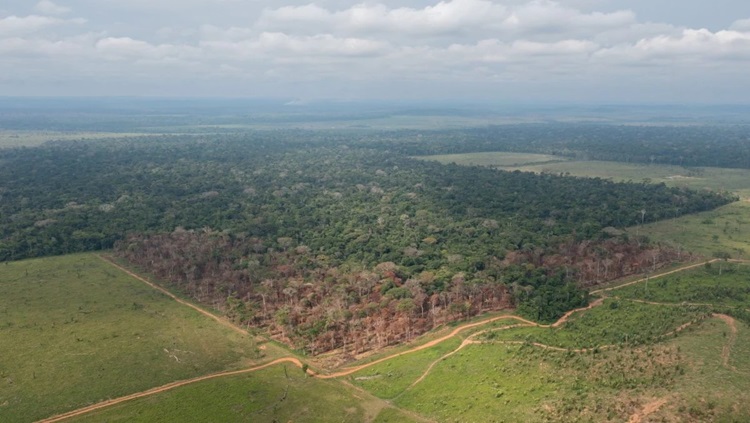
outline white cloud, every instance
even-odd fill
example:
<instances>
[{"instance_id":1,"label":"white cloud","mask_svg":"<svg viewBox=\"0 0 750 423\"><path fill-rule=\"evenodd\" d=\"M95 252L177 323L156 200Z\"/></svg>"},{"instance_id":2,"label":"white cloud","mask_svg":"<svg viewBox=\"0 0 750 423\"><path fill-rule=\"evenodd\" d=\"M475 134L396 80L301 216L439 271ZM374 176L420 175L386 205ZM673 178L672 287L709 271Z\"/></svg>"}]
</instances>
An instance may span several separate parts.
<instances>
[{"instance_id":1,"label":"white cloud","mask_svg":"<svg viewBox=\"0 0 750 423\"><path fill-rule=\"evenodd\" d=\"M376 0L352 5L339 0L315 0L305 5L302 0L264 1L266 8L240 0L166 0L158 4L159 14L150 27L134 21L150 2L135 0L137 4L116 0L101 0L118 11L111 22L100 21L102 12L91 2L86 12L97 18L92 22L58 17L70 10L47 0L36 4L37 15L0 17L0 64L6 81L9 74L20 80L33 68L36 77L64 78L67 71L71 78L84 74L124 81L134 78L175 81L220 77L216 84L265 84L271 80L275 87L305 86L309 93L354 85L365 87L408 81L415 86L429 82L439 87L460 84L481 93L496 85L511 82L565 86L574 92L573 79L583 91L592 76L616 87L623 81L631 81L633 87L644 77L679 74L688 70L708 80L748 80L742 70L750 66L750 19L739 20L724 30L691 29L665 23L641 22L633 11L597 8L606 3L595 0L442 0L421 1L419 6L393 6L395 0ZM207 16L194 16L184 20L188 10L211 9ZM64 4L83 10L75 0L66 0ZM165 12L170 8L178 8L172 16ZM403 94L396 87L392 95Z\"/></svg>"},{"instance_id":2,"label":"white cloud","mask_svg":"<svg viewBox=\"0 0 750 423\"><path fill-rule=\"evenodd\" d=\"M12 15L0 20L0 35L11 35L32 33L46 27L60 24L64 22L63 20L56 18L34 15L22 17Z\"/></svg>"},{"instance_id":3,"label":"white cloud","mask_svg":"<svg viewBox=\"0 0 750 423\"><path fill-rule=\"evenodd\" d=\"M737 20L733 22L729 29L739 31L750 31L750 18L746 19L743 19Z\"/></svg>"},{"instance_id":4,"label":"white cloud","mask_svg":"<svg viewBox=\"0 0 750 423\"><path fill-rule=\"evenodd\" d=\"M43 14L52 15L61 15L70 12L70 8L58 5L49 0L42 0L37 3L34 9L38 12Z\"/></svg>"}]
</instances>

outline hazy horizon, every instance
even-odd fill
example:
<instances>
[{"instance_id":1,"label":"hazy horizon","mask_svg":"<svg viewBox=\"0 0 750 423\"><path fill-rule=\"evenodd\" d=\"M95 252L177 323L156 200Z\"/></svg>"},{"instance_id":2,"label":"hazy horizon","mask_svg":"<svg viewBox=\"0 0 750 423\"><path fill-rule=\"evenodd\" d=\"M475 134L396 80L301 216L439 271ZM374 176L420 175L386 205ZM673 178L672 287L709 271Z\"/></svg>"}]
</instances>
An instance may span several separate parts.
<instances>
[{"instance_id":1,"label":"hazy horizon","mask_svg":"<svg viewBox=\"0 0 750 423\"><path fill-rule=\"evenodd\" d=\"M750 2L726 0L716 3L694 0L680 2L607 0L417 0L406 5L390 0L375 0L355 4L334 0L239 1L235 0L136 1L44 0L36 2L8 0L0 9L0 96L186 97L193 98L290 98L301 102L325 100L440 101L546 104L746 104L750 87Z\"/></svg>"}]
</instances>

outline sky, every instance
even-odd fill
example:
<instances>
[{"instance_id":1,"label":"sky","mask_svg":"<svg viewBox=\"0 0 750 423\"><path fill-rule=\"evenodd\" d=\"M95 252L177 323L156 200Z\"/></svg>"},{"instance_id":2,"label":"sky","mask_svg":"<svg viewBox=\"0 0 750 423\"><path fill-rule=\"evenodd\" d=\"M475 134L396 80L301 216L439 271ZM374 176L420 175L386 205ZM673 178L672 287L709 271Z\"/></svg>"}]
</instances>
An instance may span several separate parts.
<instances>
[{"instance_id":1,"label":"sky","mask_svg":"<svg viewBox=\"0 0 750 423\"><path fill-rule=\"evenodd\" d=\"M321 99L364 100L454 100L504 103L561 103L750 104L750 0L436 0L347 2L330 0L5 0L0 5L0 96L104 96L235 97L288 98L300 103Z\"/></svg>"}]
</instances>

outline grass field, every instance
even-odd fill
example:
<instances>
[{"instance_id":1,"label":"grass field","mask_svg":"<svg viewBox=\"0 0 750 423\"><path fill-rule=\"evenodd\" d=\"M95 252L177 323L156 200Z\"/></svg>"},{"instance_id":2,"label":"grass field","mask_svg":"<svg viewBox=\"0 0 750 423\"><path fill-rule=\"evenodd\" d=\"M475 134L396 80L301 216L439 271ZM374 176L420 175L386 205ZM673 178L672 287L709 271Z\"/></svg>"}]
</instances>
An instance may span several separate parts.
<instances>
[{"instance_id":1,"label":"grass field","mask_svg":"<svg viewBox=\"0 0 750 423\"><path fill-rule=\"evenodd\" d=\"M427 156L422 158L448 163L497 167L506 170L517 170L533 172L545 172L584 177L596 177L618 181L661 183L671 186L728 191L738 194L743 200L710 211L630 228L629 233L647 236L653 240L670 244L675 247L710 257L719 252L726 252L735 258L747 258L750 253L750 169L700 168L686 168L677 166L597 161L561 161L559 157L532 154L504 153L476 153L440 156Z\"/></svg>"},{"instance_id":2,"label":"grass field","mask_svg":"<svg viewBox=\"0 0 750 423\"><path fill-rule=\"evenodd\" d=\"M182 305L114 268L93 255L87 254L12 262L0 264L0 422L27 422L170 382L227 369L243 368L261 357L257 345L250 336L244 336Z\"/></svg>"},{"instance_id":3,"label":"grass field","mask_svg":"<svg viewBox=\"0 0 750 423\"><path fill-rule=\"evenodd\" d=\"M654 223L628 229L630 233L646 235L653 240L662 242L710 257L719 252L728 252L732 258L750 259L750 203L747 199L710 211Z\"/></svg>"},{"instance_id":4,"label":"grass field","mask_svg":"<svg viewBox=\"0 0 750 423\"><path fill-rule=\"evenodd\" d=\"M121 133L99 132L69 132L47 131L22 131L0 130L0 148L21 147L30 147L37 146L49 141L64 140L101 139L131 137L147 135L139 133Z\"/></svg>"},{"instance_id":5,"label":"grass field","mask_svg":"<svg viewBox=\"0 0 750 423\"><path fill-rule=\"evenodd\" d=\"M563 157L537 154L498 152L488 152L422 157L422 159L433 160L443 163L455 163L461 165L474 165L495 167L507 170L518 170L539 173L568 174L572 176L595 177L617 181L649 182L696 189L709 189L735 192L744 198L750 198L750 169L703 168L688 168L670 165L593 161L569 160Z\"/></svg>"},{"instance_id":6,"label":"grass field","mask_svg":"<svg viewBox=\"0 0 750 423\"><path fill-rule=\"evenodd\" d=\"M580 349L590 349L605 345L637 345L654 343L666 334L673 331L683 324L704 318L708 310L701 307L668 307L608 299L602 305L584 313L580 313L558 328L525 327L502 331L492 331L482 335L483 339L495 341L514 341L535 342L559 348Z\"/></svg>"},{"instance_id":7,"label":"grass field","mask_svg":"<svg viewBox=\"0 0 750 423\"><path fill-rule=\"evenodd\" d=\"M252 374L216 379L182 387L150 397L132 401L74 419L70 422L270 422L349 422L356 423L370 421L376 417L387 404L361 393L357 395L338 381L325 381L305 376L298 367L279 365ZM382 421L411 421L393 409Z\"/></svg>"},{"instance_id":8,"label":"grass field","mask_svg":"<svg viewBox=\"0 0 750 423\"><path fill-rule=\"evenodd\" d=\"M623 422L647 408L651 413L648 421L672 422L743 421L750 413L750 329L739 320L732 323L708 316L705 308L644 304L628 301L624 297L640 298L645 282L610 292L623 298L610 298L597 307L578 313L559 328L519 327L502 329L519 321L504 319L463 330L434 346L387 360L340 379L326 380L305 376L297 366L282 363L255 372L202 381L71 418L71 422L235 421L258 422L419 422L423 421L542 422L577 421ZM214 371L249 367L258 355L254 344L245 337L176 302L89 254L3 264L0 270L0 341L1 352L0 421L29 421L105 399ZM714 288L713 304L730 305L746 303L748 268L725 263L720 277L716 262L710 269L700 268L649 282L649 296L675 304ZM453 333L457 326L448 326L411 344L371 355L356 366ZM584 351L542 349L531 342L572 349L590 348ZM679 334L663 336L686 322L697 322Z\"/></svg>"},{"instance_id":9,"label":"grass field","mask_svg":"<svg viewBox=\"0 0 750 423\"><path fill-rule=\"evenodd\" d=\"M563 164L558 162L564 162L569 160L560 156L526 153L498 152L485 152L481 153L475 153L440 155L418 157L421 159L437 161L446 164L454 163L460 165L473 166L508 167L514 167L535 164L541 165L555 163L555 165Z\"/></svg>"},{"instance_id":10,"label":"grass field","mask_svg":"<svg viewBox=\"0 0 750 423\"><path fill-rule=\"evenodd\" d=\"M716 262L709 266L656 279L647 283L636 284L612 291L611 294L623 298L637 299L665 303L704 303L722 306L750 308L750 266L743 264Z\"/></svg>"}]
</instances>

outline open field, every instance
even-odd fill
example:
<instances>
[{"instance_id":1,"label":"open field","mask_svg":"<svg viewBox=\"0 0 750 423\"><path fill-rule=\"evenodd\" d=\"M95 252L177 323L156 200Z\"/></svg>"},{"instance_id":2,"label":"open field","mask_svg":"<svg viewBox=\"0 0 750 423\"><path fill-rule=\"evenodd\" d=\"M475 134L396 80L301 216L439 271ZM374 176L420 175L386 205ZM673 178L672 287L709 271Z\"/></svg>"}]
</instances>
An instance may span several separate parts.
<instances>
[{"instance_id":1,"label":"open field","mask_svg":"<svg viewBox=\"0 0 750 423\"><path fill-rule=\"evenodd\" d=\"M569 159L559 156L541 154L525 153L501 152L483 152L481 153L451 154L447 155L439 155L419 157L420 159L437 161L441 163L448 164L452 163L460 165L472 166L507 167L514 167L535 164L543 165L544 164L554 163L558 165L569 160Z\"/></svg>"},{"instance_id":2,"label":"open field","mask_svg":"<svg viewBox=\"0 0 750 423\"><path fill-rule=\"evenodd\" d=\"M648 236L652 240L668 243L686 250L710 257L719 252L728 252L732 258L748 259L750 252L750 203L747 199L709 211L636 227L630 228L629 232Z\"/></svg>"},{"instance_id":3,"label":"open field","mask_svg":"<svg viewBox=\"0 0 750 423\"><path fill-rule=\"evenodd\" d=\"M132 137L150 135L154 134L134 133L104 132L69 132L47 131L22 131L0 130L0 148L19 147L30 147L37 146L49 141L66 140L79 140L102 139Z\"/></svg>"},{"instance_id":4,"label":"open field","mask_svg":"<svg viewBox=\"0 0 750 423\"><path fill-rule=\"evenodd\" d=\"M725 190L737 193L743 200L710 211L630 228L628 232L638 235L646 235L653 240L666 243L682 249L710 257L719 252L728 252L733 258L746 258L750 251L750 169L704 168L687 168L678 166L638 164L598 161L561 161L557 156L497 152L493 153L478 153L422 157L445 163L490 166L508 170L517 170L533 172L545 172L584 177L595 177L617 181L628 181L656 183L695 189ZM537 163L547 159L547 163Z\"/></svg>"},{"instance_id":5,"label":"open field","mask_svg":"<svg viewBox=\"0 0 750 423\"><path fill-rule=\"evenodd\" d=\"M657 164L625 163L621 162L570 160L564 157L538 154L501 152L488 152L435 156L425 156L421 159L433 160L443 163L455 163L461 165L474 165L495 167L511 171L516 170L540 173L567 174L583 177L595 177L617 181L625 181L659 183L665 183L666 185L699 189L721 190L735 192L744 198L750 197L750 170L705 167L695 168Z\"/></svg>"},{"instance_id":6,"label":"open field","mask_svg":"<svg viewBox=\"0 0 750 423\"><path fill-rule=\"evenodd\" d=\"M339 382L319 380L305 376L297 366L279 365L250 374L211 380L182 387L150 397L128 402L70 420L72 422L187 422L350 422L354 423L372 421L387 404L365 394L354 392ZM394 410L388 421L411 421ZM394 420L398 415L402 420Z\"/></svg>"},{"instance_id":7,"label":"open field","mask_svg":"<svg viewBox=\"0 0 750 423\"><path fill-rule=\"evenodd\" d=\"M498 317L450 326L417 340L410 348L426 343L428 347L405 355L406 345L349 364L347 368L398 355L352 374L346 373L329 380L306 376L296 365L281 363L255 371L203 380L108 407L65 420L78 422L111 421L350 421L383 422L460 421L553 422L566 420L622 422L650 416L666 422L740 421L749 414L750 332L746 325L727 316L711 318L704 307L652 305L612 298L588 310L581 310L556 327L534 327L516 319ZM217 370L247 368L254 357L245 357L235 348L248 339L131 278L90 254L17 262L5 265L1 299L12 297L37 313L43 303L49 310L50 322L72 315L59 331L68 335L68 327L82 330L74 341L58 340L56 374L45 376L67 382L73 372L72 391L94 389L102 400L136 390L134 384L153 386L159 382L142 383L152 375L141 370L147 368L165 383L188 378L171 368L194 358L187 351ZM133 328L144 327L135 311L147 311L148 321L162 321L180 313L173 306L200 323L191 330L209 329L215 336L204 349L189 346L190 338L182 339L166 362L157 353L140 357L140 368L121 355L98 354L106 346L131 355L161 347L158 327L148 326L139 340L128 345L102 344L111 338L96 340L105 312ZM700 268L664 278L695 278L697 286L715 284L716 262L710 270ZM39 384L24 395L47 395L58 403L63 397L73 405L55 410L75 408L74 395ZM0 333L4 337L26 325L4 302L0 314L5 322ZM78 351L82 342L92 354L86 363L69 363L59 359L62 351ZM720 278L740 290L744 272L724 267ZM107 306L106 298L131 298L145 307L118 311L118 304ZM30 421L36 417L12 415L6 391L2 391L4 421ZM35 346L42 342L36 331L54 338L36 321L31 334L18 338ZM638 293L645 283L638 283L609 294ZM726 295L740 302L731 291L722 290L714 299L719 306ZM192 367L185 374L210 373L210 369L197 370L201 364L190 360ZM679 301L681 291L664 291L664 299ZM184 337L187 325L163 328ZM2 368L4 380L13 379L17 370ZM81 375L94 372L98 378L93 385ZM117 322L107 320L107 331L118 331ZM99 286L106 286L111 295L99 298ZM683 325L693 322L686 330L670 334ZM46 296L61 298L60 304L52 303ZM234 350L225 346L235 336ZM121 383L113 383L109 376L117 376ZM36 369L43 360L27 366ZM25 363L17 355L14 362Z\"/></svg>"},{"instance_id":8,"label":"open field","mask_svg":"<svg viewBox=\"0 0 750 423\"><path fill-rule=\"evenodd\" d=\"M656 279L647 283L629 286L610 292L617 297L667 303L688 303L745 308L750 308L750 267L746 264L716 262L708 266Z\"/></svg>"},{"instance_id":9,"label":"open field","mask_svg":"<svg viewBox=\"0 0 750 423\"><path fill-rule=\"evenodd\" d=\"M594 349L601 346L651 344L683 325L694 322L706 317L709 311L701 307L667 307L607 299L602 306L594 308L588 312L579 314L558 328L523 327L504 331L489 331L479 338L491 341L516 341L538 343L557 348L570 349Z\"/></svg>"},{"instance_id":10,"label":"open field","mask_svg":"<svg viewBox=\"0 0 750 423\"><path fill-rule=\"evenodd\" d=\"M85 254L3 263L0 267L0 404L0 422L27 422L170 382L227 369L243 368L262 357L253 339L223 326L125 274L93 255Z\"/></svg>"}]
</instances>

